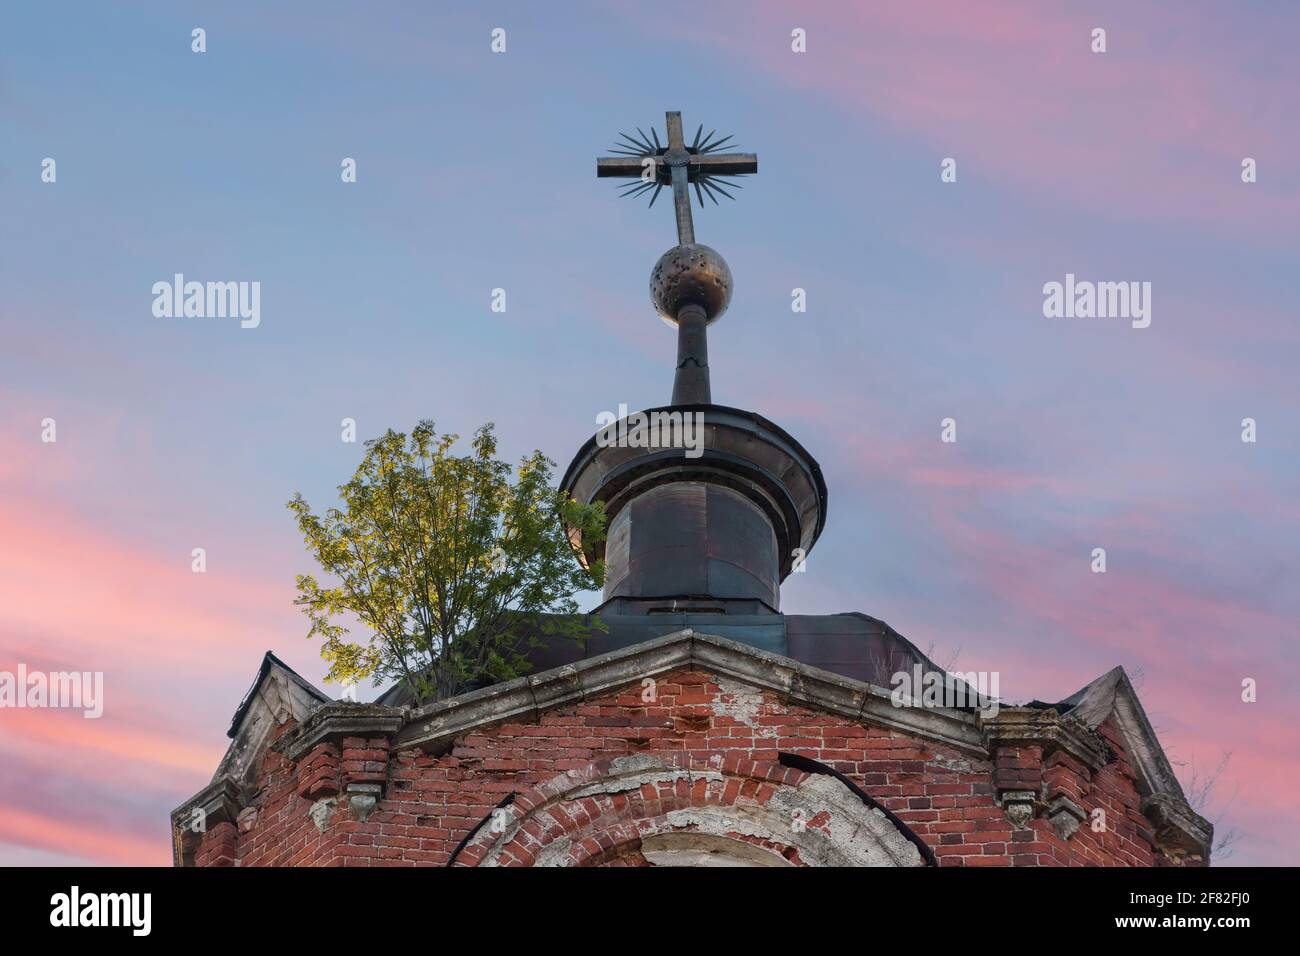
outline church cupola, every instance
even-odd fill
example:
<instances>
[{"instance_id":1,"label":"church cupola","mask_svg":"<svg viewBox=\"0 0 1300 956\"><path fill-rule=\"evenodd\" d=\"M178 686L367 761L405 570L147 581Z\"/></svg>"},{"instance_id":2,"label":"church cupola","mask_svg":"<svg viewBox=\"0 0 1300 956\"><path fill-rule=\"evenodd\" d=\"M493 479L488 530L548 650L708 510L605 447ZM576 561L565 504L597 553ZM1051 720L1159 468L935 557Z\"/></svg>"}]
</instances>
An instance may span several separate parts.
<instances>
[{"instance_id":1,"label":"church cupola","mask_svg":"<svg viewBox=\"0 0 1300 956\"><path fill-rule=\"evenodd\" d=\"M825 523L827 492L818 464L787 432L753 412L712 404L706 329L724 313L732 296L732 276L725 259L713 249L695 242L689 188L693 187L702 206L704 195L729 197L730 177L757 172L756 155L717 152L730 138L714 141L712 133L685 146L680 113L667 113L667 142L627 136L619 157L597 159L598 177L636 177L623 195L650 194L651 206L664 186L672 187L679 242L661 257L650 275L651 300L658 314L678 331L678 353L671 405L630 414L606 425L582 447L565 474L561 487L580 502L605 501L608 524L607 542L587 547L574 530L570 535L584 560L606 559L605 598L627 612L651 613L690 610L748 613L779 610L780 582L806 559Z\"/></svg>"}]
</instances>

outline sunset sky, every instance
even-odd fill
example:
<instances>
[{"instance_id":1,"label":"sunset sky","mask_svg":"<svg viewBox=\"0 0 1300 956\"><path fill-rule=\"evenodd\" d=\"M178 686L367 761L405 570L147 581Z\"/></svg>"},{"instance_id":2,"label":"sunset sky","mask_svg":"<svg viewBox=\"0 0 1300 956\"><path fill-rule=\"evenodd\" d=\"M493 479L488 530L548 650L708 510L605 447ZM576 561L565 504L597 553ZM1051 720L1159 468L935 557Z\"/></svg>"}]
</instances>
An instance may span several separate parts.
<instances>
[{"instance_id":1,"label":"sunset sky","mask_svg":"<svg viewBox=\"0 0 1300 956\"><path fill-rule=\"evenodd\" d=\"M1203 815L1239 837L1223 864L1300 864L1300 422L1300 110L1299 7L1289 3L671 3L434 3L8 4L0 22L0 669L104 671L105 714L0 709L0 863L170 864L168 812L207 783L225 749L227 724L268 648L318 686L325 669L294 599L294 575L313 569L285 503L296 490L323 507L359 461L361 446L340 442L340 420L354 417L362 439L427 418L461 435L494 420L508 459L539 447L563 469L606 411L667 403L676 342L647 301L649 269L675 239L670 203L623 200L593 170L620 130L662 128L669 108L760 155L738 201L696 212L696 234L731 263L736 296L709 338L714 401L755 410L787 429L820 461L830 491L827 530L782 594L787 613L861 611L886 621L941 662L999 673L1006 698L1056 700L1123 664L1185 785L1232 755ZM153 316L151 286L178 273L195 280L261 282L261 323ZM1152 283L1152 322L1043 317L1043 283L1078 278ZM342 158L357 159L358 183L340 182ZM1107 53L1090 52L1092 28L1107 29ZM507 30L507 53L489 50L492 28ZM192 28L207 30L207 53L191 53ZM1107 549L1107 574L1090 571L1094 547ZM957 183L939 181L944 157L957 160ZM1241 182L1242 158L1257 160L1258 182ZM792 29L807 30L807 53L790 51ZM1258 422L1258 442L1240 441L1244 417ZM191 573L193 548L206 549L207 573ZM492 289L506 289L507 312L489 310ZM1243 679L1258 681L1258 702L1241 702ZM791 312L793 288L806 289L808 312ZM957 443L939 441L946 417L957 420ZM57 160L57 183L40 181L44 158ZM57 443L40 441L45 418L57 421Z\"/></svg>"}]
</instances>

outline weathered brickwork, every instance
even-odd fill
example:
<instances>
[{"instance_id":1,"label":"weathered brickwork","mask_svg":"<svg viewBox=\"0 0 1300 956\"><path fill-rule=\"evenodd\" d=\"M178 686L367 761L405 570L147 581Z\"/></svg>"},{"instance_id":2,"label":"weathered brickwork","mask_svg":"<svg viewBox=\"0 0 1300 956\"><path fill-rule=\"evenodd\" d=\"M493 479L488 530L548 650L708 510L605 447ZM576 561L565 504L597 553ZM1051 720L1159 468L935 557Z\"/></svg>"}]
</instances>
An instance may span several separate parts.
<instances>
[{"instance_id":1,"label":"weathered brickwork","mask_svg":"<svg viewBox=\"0 0 1300 956\"><path fill-rule=\"evenodd\" d=\"M640 684L581 704L557 707L528 722L506 722L456 737L440 755L390 747L391 735L344 736L313 745L294 765L285 755L298 727L288 720L263 758L237 827L226 821L208 829L191 849L193 865L292 865L395 866L496 864L646 865L652 843L671 859L709 850L710 833L727 831L761 862L835 864L902 859L915 851L842 781L782 765L785 753L810 758L839 773L906 826L944 866L1158 865L1162 863L1120 735L1108 722L1098 727L1109 761L1095 771L1063 750L1036 744L1009 744L980 755L787 702L774 693L690 667L661 676L651 692ZM1009 793L1028 793L1023 826L999 799ZM865 834L875 827L880 839L859 847L841 833ZM698 835L698 844L672 838Z\"/></svg>"}]
</instances>

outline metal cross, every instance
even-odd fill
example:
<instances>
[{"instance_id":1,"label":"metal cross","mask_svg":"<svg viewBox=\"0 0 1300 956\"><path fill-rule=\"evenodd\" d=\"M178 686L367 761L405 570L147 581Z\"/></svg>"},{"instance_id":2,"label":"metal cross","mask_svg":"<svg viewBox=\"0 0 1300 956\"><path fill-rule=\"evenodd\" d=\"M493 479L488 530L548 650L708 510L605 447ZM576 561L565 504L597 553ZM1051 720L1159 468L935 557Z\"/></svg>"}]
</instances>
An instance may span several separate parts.
<instances>
[{"instance_id":1,"label":"metal cross","mask_svg":"<svg viewBox=\"0 0 1300 956\"><path fill-rule=\"evenodd\" d=\"M597 158L597 177L639 178L623 192L623 196L637 196L652 189L651 206L664 186L672 185L679 245L695 243L691 206L688 185L694 185L698 201L703 206L705 193L717 204L716 192L733 199L726 187L741 188L731 177L757 173L757 156L752 153L717 153L733 136L714 141L714 130L701 140L702 124L689 147L685 143L680 111L666 112L668 145L661 145L656 131L652 126L650 139L638 128L639 140L626 134L620 134L626 142L616 145L612 150L623 155Z\"/></svg>"}]
</instances>

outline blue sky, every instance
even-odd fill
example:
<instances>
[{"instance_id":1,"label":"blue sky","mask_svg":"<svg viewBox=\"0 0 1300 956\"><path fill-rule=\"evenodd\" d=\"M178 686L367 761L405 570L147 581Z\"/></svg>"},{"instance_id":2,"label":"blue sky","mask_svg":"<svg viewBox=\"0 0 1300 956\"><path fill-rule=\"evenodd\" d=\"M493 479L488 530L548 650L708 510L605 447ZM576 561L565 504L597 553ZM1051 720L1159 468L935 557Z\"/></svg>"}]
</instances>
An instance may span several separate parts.
<instances>
[{"instance_id":1,"label":"blue sky","mask_svg":"<svg viewBox=\"0 0 1300 956\"><path fill-rule=\"evenodd\" d=\"M1185 775L1234 754L1207 815L1242 833L1230 863L1295 862L1300 822L1289 795L1300 773L1295 744L1297 505L1297 90L1294 7L1258 3L1245 13L1206 3L938 5L768 4L481 4L53 4L13 6L0 15L0 403L0 658L106 670L117 701L93 730L52 718L37 728L0 718L0 754L42 782L0 805L0 860L167 861L166 812L204 783L221 752L225 724L268 647L314 681L325 671L292 603L294 574L311 568L284 503L295 490L324 505L360 454L338 438L341 418L356 418L362 439L427 417L460 434L495 420L507 458L539 447L564 467L605 410L662 404L670 395L675 341L648 305L648 270L674 239L670 206L621 200L593 169L619 130L662 124L665 109L732 134L761 161L737 202L696 212L697 237L725 254L737 282L731 309L709 336L715 401L757 410L792 432L821 462L831 492L827 532L782 596L789 612L866 611L963 667L999 670L1009 696L1060 699L1118 663L1141 675L1147 709ZM1042 285L1065 277L1153 283L1153 323L1043 317ZM197 280L261 282L261 322L153 317L151 285L178 272ZM209 574L189 574L190 551L207 550ZM1089 52L1090 29L1108 29L1107 54ZM1108 574L1090 573L1090 552L1107 547ZM58 444L39 443L43 418L57 419ZM942 418L958 420L958 443L939 442ZM1245 677L1260 681L1259 703L1239 701ZM340 182L341 158L357 159L358 183ZM792 28L808 30L808 53L790 52ZM1259 442L1239 441L1245 416L1258 420ZM957 159L957 183L939 181L942 158ZM1240 182L1245 156L1258 160L1259 182ZM507 30L507 53L489 51L492 28ZM193 27L207 29L207 53L190 52ZM57 160L57 183L40 182L43 158ZM790 312L794 287L807 290L808 312ZM507 312L490 311L491 289L506 289ZM141 789L122 791L123 762Z\"/></svg>"}]
</instances>

